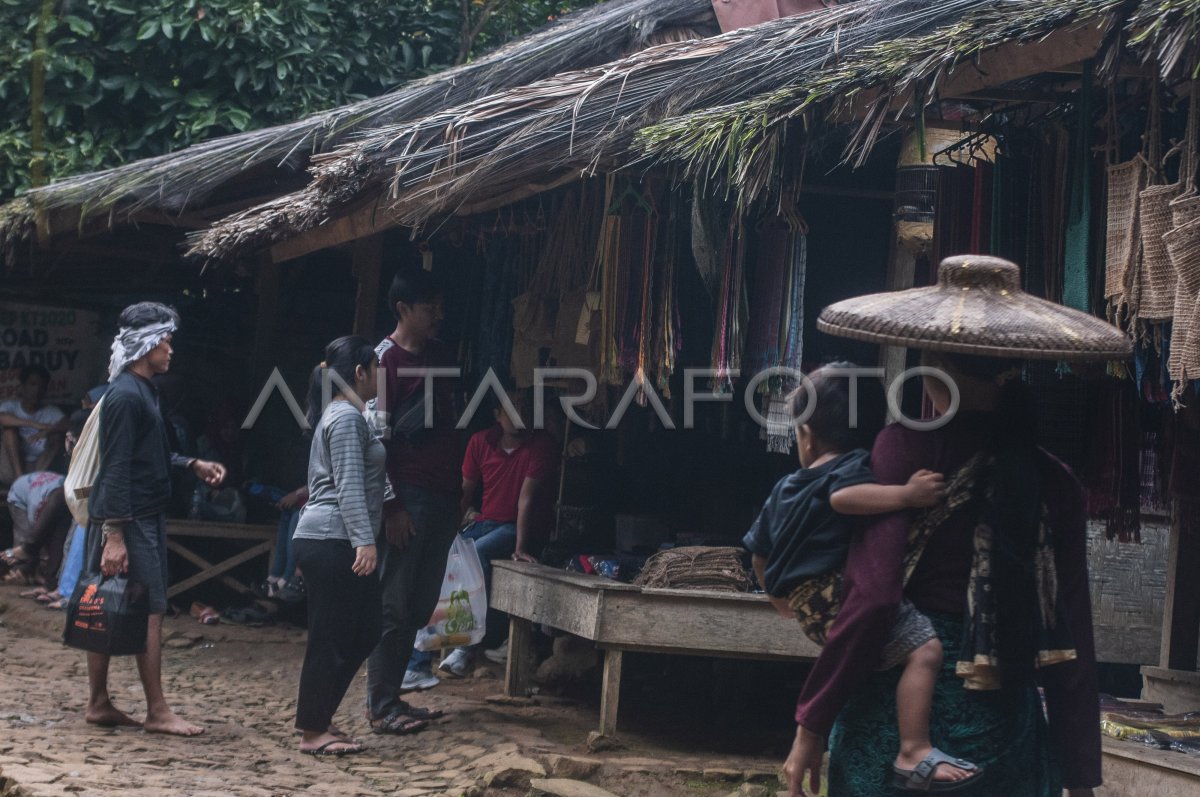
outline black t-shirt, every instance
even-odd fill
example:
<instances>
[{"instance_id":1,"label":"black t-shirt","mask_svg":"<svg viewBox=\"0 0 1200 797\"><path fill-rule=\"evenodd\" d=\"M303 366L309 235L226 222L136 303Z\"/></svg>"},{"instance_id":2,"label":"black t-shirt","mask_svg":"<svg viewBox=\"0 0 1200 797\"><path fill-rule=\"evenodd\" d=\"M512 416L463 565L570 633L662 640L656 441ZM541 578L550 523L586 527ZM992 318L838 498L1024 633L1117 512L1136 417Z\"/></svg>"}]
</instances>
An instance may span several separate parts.
<instances>
[{"instance_id":1,"label":"black t-shirt","mask_svg":"<svg viewBox=\"0 0 1200 797\"><path fill-rule=\"evenodd\" d=\"M869 451L859 449L841 455L818 467L801 469L781 479L775 486L759 515L743 539L743 544L753 553L766 558L763 588L771 595L785 597L803 581L842 568L847 554L853 520L834 511L830 503L831 494L843 488L876 481L869 465Z\"/></svg>"}]
</instances>

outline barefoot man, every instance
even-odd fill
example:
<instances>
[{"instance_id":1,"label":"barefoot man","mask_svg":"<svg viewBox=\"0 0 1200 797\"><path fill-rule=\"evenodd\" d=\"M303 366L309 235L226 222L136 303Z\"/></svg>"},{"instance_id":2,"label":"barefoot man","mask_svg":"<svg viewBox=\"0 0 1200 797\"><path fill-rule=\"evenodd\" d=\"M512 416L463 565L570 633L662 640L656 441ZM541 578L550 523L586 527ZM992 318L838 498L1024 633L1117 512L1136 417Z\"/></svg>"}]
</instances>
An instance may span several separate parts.
<instances>
[{"instance_id":1,"label":"barefoot man","mask_svg":"<svg viewBox=\"0 0 1200 797\"><path fill-rule=\"evenodd\" d=\"M170 453L166 427L158 407L158 392L150 378L168 370L172 356L171 339L180 319L173 308L149 301L128 306L119 317L120 330L113 342L109 373L110 385L100 409L100 468L89 499L89 570L110 576L122 573L147 585L150 609L146 650L135 659L147 702L145 723L138 723L113 705L107 687L109 656L89 652L87 656L90 697L85 717L88 722L102 726L143 725L146 731L191 736L203 733L204 729L181 718L166 703L161 684L162 624L166 608L167 556L164 513L170 496L170 467L187 467L209 485L219 484L226 474L223 465Z\"/></svg>"}]
</instances>

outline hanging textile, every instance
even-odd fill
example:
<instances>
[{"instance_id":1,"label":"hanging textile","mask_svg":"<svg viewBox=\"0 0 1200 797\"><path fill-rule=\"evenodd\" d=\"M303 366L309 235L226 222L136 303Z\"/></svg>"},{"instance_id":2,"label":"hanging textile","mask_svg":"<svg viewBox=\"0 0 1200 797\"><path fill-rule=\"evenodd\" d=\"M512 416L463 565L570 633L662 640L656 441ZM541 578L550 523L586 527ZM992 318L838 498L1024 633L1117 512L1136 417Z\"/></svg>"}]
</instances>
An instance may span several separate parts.
<instances>
[{"instance_id":1,"label":"hanging textile","mask_svg":"<svg viewBox=\"0 0 1200 797\"><path fill-rule=\"evenodd\" d=\"M749 371L756 372L780 365L782 360L781 343L785 343L781 337L785 301L787 297L788 270L790 263L791 231L781 219L771 219L759 225L755 241L755 253L749 287L750 323L747 340L745 363Z\"/></svg>"},{"instance_id":2,"label":"hanging textile","mask_svg":"<svg viewBox=\"0 0 1200 797\"><path fill-rule=\"evenodd\" d=\"M677 276L676 271L679 248L678 243L684 227L683 215L680 211L681 199L678 192L670 192L667 219L667 234L662 244L664 251L657 281L658 291L656 302L654 337L651 349L651 366L656 376L656 382L659 392L666 398L670 398L670 379L675 370L678 356L682 348L681 324L679 310Z\"/></svg>"},{"instance_id":3,"label":"hanging textile","mask_svg":"<svg viewBox=\"0 0 1200 797\"><path fill-rule=\"evenodd\" d=\"M980 161L975 165L972 204L973 212L971 220L970 245L970 253L986 253L991 243L991 213L993 166L989 163Z\"/></svg>"},{"instance_id":4,"label":"hanging textile","mask_svg":"<svg viewBox=\"0 0 1200 797\"><path fill-rule=\"evenodd\" d=\"M1043 169L1042 201L1043 223L1043 294L1045 299L1059 303L1063 302L1063 256L1065 249L1065 232L1064 221L1067 215L1067 167L1070 149L1070 136L1061 128L1055 128L1050 134L1042 155L1042 164L1049 164L1049 168Z\"/></svg>"},{"instance_id":5,"label":"hanging textile","mask_svg":"<svg viewBox=\"0 0 1200 797\"><path fill-rule=\"evenodd\" d=\"M621 374L617 341L617 314L620 277L620 258L621 218L607 211L613 203L616 179L611 173L606 178L604 206L606 210L596 257L599 282L601 330L600 339L600 383L616 385L621 383Z\"/></svg>"},{"instance_id":6,"label":"hanging textile","mask_svg":"<svg viewBox=\"0 0 1200 797\"><path fill-rule=\"evenodd\" d=\"M555 367L582 367L596 373L599 367L599 334L593 334L593 320L599 321L599 293L594 284L595 278L596 248L605 214L604 185L598 180L588 180L581 183L578 190L569 193L554 221L544 251L544 257L556 259L560 263L559 302L549 361Z\"/></svg>"},{"instance_id":7,"label":"hanging textile","mask_svg":"<svg viewBox=\"0 0 1200 797\"><path fill-rule=\"evenodd\" d=\"M1091 428L1095 430L1087 454L1085 476L1089 516L1104 522L1106 538L1127 542L1140 541L1140 516L1142 484L1142 444L1136 388L1127 380L1104 380L1094 387Z\"/></svg>"},{"instance_id":8,"label":"hanging textile","mask_svg":"<svg viewBox=\"0 0 1200 797\"><path fill-rule=\"evenodd\" d=\"M743 333L746 316L744 278L745 243L744 220L740 217L730 224L725 240L724 266L717 308L717 320L712 350L712 367L716 372L713 388L720 392L733 392L732 375L741 370L743 347Z\"/></svg>"},{"instance_id":9,"label":"hanging textile","mask_svg":"<svg viewBox=\"0 0 1200 797\"><path fill-rule=\"evenodd\" d=\"M1089 255L1091 212L1090 181L1091 147L1091 124L1092 64L1090 60L1084 62L1070 160L1066 232L1063 260L1063 304L1078 310L1090 313L1089 289Z\"/></svg>"}]
</instances>

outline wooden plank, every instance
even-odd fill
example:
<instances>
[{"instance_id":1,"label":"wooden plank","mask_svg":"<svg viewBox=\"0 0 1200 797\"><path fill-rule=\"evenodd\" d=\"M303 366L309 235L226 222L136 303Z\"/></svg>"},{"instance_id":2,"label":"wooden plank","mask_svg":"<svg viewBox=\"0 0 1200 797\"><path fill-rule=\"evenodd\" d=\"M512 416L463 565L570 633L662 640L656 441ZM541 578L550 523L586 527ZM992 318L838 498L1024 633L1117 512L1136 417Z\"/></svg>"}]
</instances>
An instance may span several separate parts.
<instances>
[{"instance_id":1,"label":"wooden plank","mask_svg":"<svg viewBox=\"0 0 1200 797\"><path fill-rule=\"evenodd\" d=\"M275 263L285 262L319 250L328 248L373 235L401 225L399 220L389 207L385 194L381 193L350 207L345 214L322 225L276 244L269 251Z\"/></svg>"},{"instance_id":2,"label":"wooden plank","mask_svg":"<svg viewBox=\"0 0 1200 797\"><path fill-rule=\"evenodd\" d=\"M1162 645L1160 651L1160 666L1167 669L1195 671L1200 650L1200 580L1195 577L1200 571L1200 521L1193 519L1200 507L1193 503L1174 500L1172 507L1172 528L1168 564L1167 587L1163 614Z\"/></svg>"},{"instance_id":3,"label":"wooden plank","mask_svg":"<svg viewBox=\"0 0 1200 797\"><path fill-rule=\"evenodd\" d=\"M221 523L192 520L179 520L171 519L166 522L166 531L168 536L195 537L259 541L276 539L277 528L266 524L245 524Z\"/></svg>"},{"instance_id":4,"label":"wooden plank","mask_svg":"<svg viewBox=\"0 0 1200 797\"><path fill-rule=\"evenodd\" d=\"M602 687L600 717L600 733L606 736L613 736L616 730L620 693L620 686L623 657L622 651L618 649L610 649L605 651L602 681Z\"/></svg>"},{"instance_id":5,"label":"wooden plank","mask_svg":"<svg viewBox=\"0 0 1200 797\"><path fill-rule=\"evenodd\" d=\"M274 541L266 541L258 544L236 555L225 560L211 568L181 581L169 588L167 593L168 599L197 585L213 578L245 562L270 551L273 547Z\"/></svg>"},{"instance_id":6,"label":"wooden plank","mask_svg":"<svg viewBox=\"0 0 1200 797\"><path fill-rule=\"evenodd\" d=\"M355 240L352 253L352 267L357 283L356 305L352 333L374 341L383 250L383 235L377 234Z\"/></svg>"},{"instance_id":7,"label":"wooden plank","mask_svg":"<svg viewBox=\"0 0 1200 797\"><path fill-rule=\"evenodd\" d=\"M168 549L200 568L203 573L217 565L188 549L175 540L167 539L167 545ZM245 585L229 576L221 574L218 578L227 586L242 594L254 594Z\"/></svg>"},{"instance_id":8,"label":"wooden plank","mask_svg":"<svg viewBox=\"0 0 1200 797\"><path fill-rule=\"evenodd\" d=\"M530 668L532 663L532 622L516 616L511 616L505 676L504 694L511 697L526 697L531 680Z\"/></svg>"},{"instance_id":9,"label":"wooden plank","mask_svg":"<svg viewBox=\"0 0 1200 797\"><path fill-rule=\"evenodd\" d=\"M493 564L493 576L489 606L535 623L543 623L590 640L596 640L602 591L593 586L581 586L547 576L543 578L525 573L519 573L501 566L499 560ZM552 568L543 568L552 573Z\"/></svg>"},{"instance_id":10,"label":"wooden plank","mask_svg":"<svg viewBox=\"0 0 1200 797\"><path fill-rule=\"evenodd\" d=\"M600 644L629 649L696 655L782 659L814 659L819 653L819 648L804 636L796 622L779 616L763 595L753 602L722 593L698 593L694 595L658 595L648 591L640 593L611 592L605 594L597 639Z\"/></svg>"}]
</instances>

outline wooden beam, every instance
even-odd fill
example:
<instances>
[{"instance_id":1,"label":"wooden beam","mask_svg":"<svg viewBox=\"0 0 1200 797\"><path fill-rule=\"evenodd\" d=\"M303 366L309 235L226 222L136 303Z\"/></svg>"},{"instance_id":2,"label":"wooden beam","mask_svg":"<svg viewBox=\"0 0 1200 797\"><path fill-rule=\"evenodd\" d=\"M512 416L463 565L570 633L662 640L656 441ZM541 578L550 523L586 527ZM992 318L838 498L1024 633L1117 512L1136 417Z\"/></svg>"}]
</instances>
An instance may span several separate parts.
<instances>
[{"instance_id":1,"label":"wooden beam","mask_svg":"<svg viewBox=\"0 0 1200 797\"><path fill-rule=\"evenodd\" d=\"M983 51L975 58L958 63L942 76L942 82L934 88L939 99L960 98L1039 74L1058 71L1094 56L1103 42L1104 31L1093 23L1078 27L1055 31L1043 39L1027 43L1008 43ZM878 88L859 93L850 105L849 110L835 116L836 121L862 120L881 92ZM906 91L891 103L890 110L896 111L913 101L912 91Z\"/></svg>"},{"instance_id":2,"label":"wooden beam","mask_svg":"<svg viewBox=\"0 0 1200 797\"><path fill-rule=\"evenodd\" d=\"M529 183L479 201L462 205L454 211L455 215L463 216L486 212L509 205L536 195L582 179L584 178L578 169L573 169L568 172L541 183Z\"/></svg>"},{"instance_id":3,"label":"wooden beam","mask_svg":"<svg viewBox=\"0 0 1200 797\"><path fill-rule=\"evenodd\" d=\"M353 271L357 281L357 290L355 312L353 326L353 333L373 340L376 322L384 236L381 233L355 240L353 245L352 262Z\"/></svg>"},{"instance_id":4,"label":"wooden beam","mask_svg":"<svg viewBox=\"0 0 1200 797\"><path fill-rule=\"evenodd\" d=\"M273 261L277 263L285 262L319 250L328 248L369 236L400 226L400 220L387 204L383 193L351 207L346 214L292 238L276 244L270 250Z\"/></svg>"},{"instance_id":5,"label":"wooden beam","mask_svg":"<svg viewBox=\"0 0 1200 797\"><path fill-rule=\"evenodd\" d=\"M615 736L619 706L621 677L623 660L623 652L618 649L607 649L604 655L600 717L600 733L604 736Z\"/></svg>"}]
</instances>

